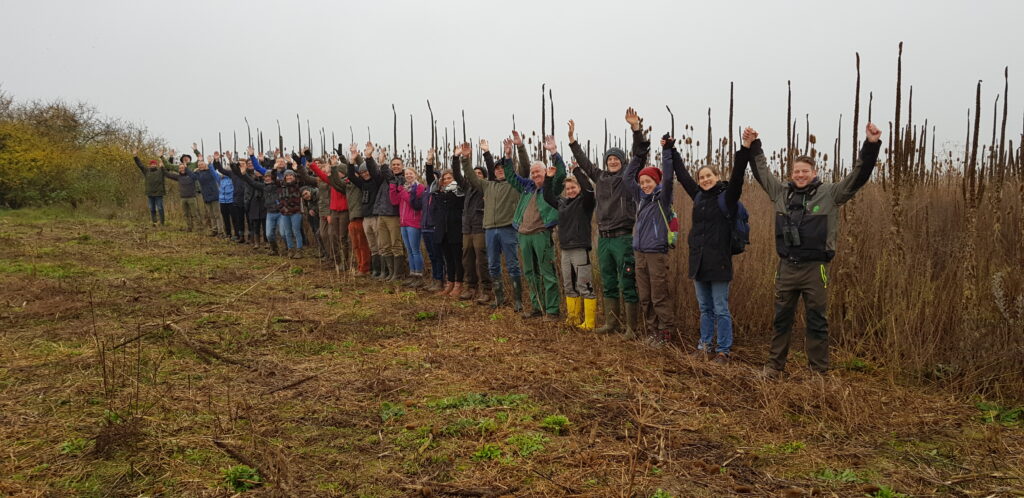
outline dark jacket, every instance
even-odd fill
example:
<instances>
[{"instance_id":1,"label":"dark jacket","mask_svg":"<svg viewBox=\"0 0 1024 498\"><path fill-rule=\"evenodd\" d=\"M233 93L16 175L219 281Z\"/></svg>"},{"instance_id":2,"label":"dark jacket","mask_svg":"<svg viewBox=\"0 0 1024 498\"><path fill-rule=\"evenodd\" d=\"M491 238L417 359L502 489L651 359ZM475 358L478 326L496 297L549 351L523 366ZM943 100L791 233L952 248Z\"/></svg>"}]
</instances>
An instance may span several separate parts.
<instances>
[{"instance_id":1,"label":"dark jacket","mask_svg":"<svg viewBox=\"0 0 1024 498\"><path fill-rule=\"evenodd\" d=\"M636 222L633 235L633 248L636 252L649 253L667 253L669 248L668 240L669 222L672 211L673 172L671 156L664 158L662 166L662 182L649 194L644 194L638 183L637 175L646 161L649 151L650 142L642 134L638 136L635 132L634 137L639 139L633 143L633 156L623 176L623 183L636 200Z\"/></svg>"},{"instance_id":2,"label":"dark jacket","mask_svg":"<svg viewBox=\"0 0 1024 498\"><path fill-rule=\"evenodd\" d=\"M265 208L267 213L279 213L283 215L289 215L301 213L302 205L301 188L308 185L315 186L315 182L303 181L300 176L296 175L296 180L289 185L284 179L284 174L279 181L276 177L273 182L269 184L258 182L253 178L245 175L241 175L236 164L231 164L233 173L248 185L263 191ZM267 170L261 166L256 158L252 155L251 160L256 170L266 176Z\"/></svg>"},{"instance_id":3,"label":"dark jacket","mask_svg":"<svg viewBox=\"0 0 1024 498\"><path fill-rule=\"evenodd\" d=\"M145 195L153 197L161 197L165 195L165 182L164 169L160 167L146 167L136 155L134 161L136 165L140 169L145 181Z\"/></svg>"},{"instance_id":4,"label":"dark jacket","mask_svg":"<svg viewBox=\"0 0 1024 498\"><path fill-rule=\"evenodd\" d=\"M822 183L817 178L805 188L798 188L790 182L783 184L769 169L759 139L751 145L749 152L753 162L752 172L755 179L769 196L775 209L775 228L777 252L780 258L798 261L811 261L830 262L835 254L839 220L839 208L853 197L858 190L869 180L878 157L881 142L865 142L860 153L860 161L844 179L837 183ZM799 235L800 245L792 247L786 244L784 233L789 226L795 227Z\"/></svg>"},{"instance_id":5,"label":"dark jacket","mask_svg":"<svg viewBox=\"0 0 1024 498\"><path fill-rule=\"evenodd\" d=\"M558 212L556 208L545 200L542 192L544 185L538 188L532 179L518 175L514 170L511 159L505 157L504 164L506 181L512 185L515 190L521 194L513 219L513 227L518 230L529 202L535 202L545 227L550 229L558 224ZM560 194L564 185L564 180L566 176L566 168L560 154L556 153L550 157L556 169L552 184L556 190Z\"/></svg>"},{"instance_id":6,"label":"dark jacket","mask_svg":"<svg viewBox=\"0 0 1024 498\"><path fill-rule=\"evenodd\" d=\"M376 165L375 161L371 158L366 158L365 160L374 183L376 192L373 204L371 209L373 214L379 216L398 216L399 212L398 207L391 202L390 193L390 185L395 184L402 185L404 182L404 177L396 177L391 170L389 165Z\"/></svg>"},{"instance_id":7,"label":"dark jacket","mask_svg":"<svg viewBox=\"0 0 1024 498\"><path fill-rule=\"evenodd\" d=\"M558 214L558 232L559 248L564 249L575 249L582 248L590 250L592 246L592 223L595 206L595 196L593 186L580 167L572 171L582 191L574 198L558 197L553 176L546 177L543 192L545 200L550 204L557 206Z\"/></svg>"},{"instance_id":8,"label":"dark jacket","mask_svg":"<svg viewBox=\"0 0 1024 498\"><path fill-rule=\"evenodd\" d=\"M482 193L483 214L481 220L481 226L485 229L497 228L511 226L519 200L520 194L512 185L505 181L497 181L494 175L495 165L490 151L483 153L487 170L486 178L482 179L476 177L469 164L462 165L462 176L467 180L467 186Z\"/></svg>"},{"instance_id":9,"label":"dark jacket","mask_svg":"<svg viewBox=\"0 0 1024 498\"><path fill-rule=\"evenodd\" d=\"M662 157L671 157L676 178L687 194L693 199L692 222L688 237L689 253L689 277L697 281L710 282L731 281L733 276L731 237L735 217L738 210L738 200L742 193L743 178L749 157L749 149L742 149L735 154L735 165L728 181L721 181L707 190L703 190L691 176L677 150L673 148L665 148ZM722 196L729 216L721 208L720 196Z\"/></svg>"},{"instance_id":10,"label":"dark jacket","mask_svg":"<svg viewBox=\"0 0 1024 498\"><path fill-rule=\"evenodd\" d=\"M484 232L484 195L482 191L474 187L467 180L469 174L476 175L472 167L472 158L458 158L452 165L452 170L455 180L464 190L465 194L461 233L466 234L479 234ZM464 170L469 172L464 175Z\"/></svg>"},{"instance_id":11,"label":"dark jacket","mask_svg":"<svg viewBox=\"0 0 1024 498\"><path fill-rule=\"evenodd\" d=\"M196 179L200 186L200 191L204 202L209 203L219 201L219 184L220 180L219 175L211 166L205 170L195 169Z\"/></svg>"},{"instance_id":12,"label":"dark jacket","mask_svg":"<svg viewBox=\"0 0 1024 498\"><path fill-rule=\"evenodd\" d=\"M263 200L264 194L262 190L253 187L242 179L245 186L245 208L248 220L257 220L265 218L267 212ZM249 178L257 182L261 182L263 178L256 178L252 170L245 172L244 176Z\"/></svg>"},{"instance_id":13,"label":"dark jacket","mask_svg":"<svg viewBox=\"0 0 1024 498\"><path fill-rule=\"evenodd\" d=\"M625 155L617 148L610 149L604 155L603 162L606 166L609 155L616 155L622 162L622 168L616 173L596 167L590 160L577 142L571 142L570 148L579 166L595 182L595 192L597 200L596 213L599 232L616 232L632 230L635 224L636 208L636 200L628 188L623 184L623 174L626 170L627 162ZM643 140L642 130L634 133L633 140L634 144Z\"/></svg>"},{"instance_id":14,"label":"dark jacket","mask_svg":"<svg viewBox=\"0 0 1024 498\"><path fill-rule=\"evenodd\" d=\"M214 160L213 165L214 169L223 176L227 177L231 182L232 186L231 193L231 203L237 206L244 206L245 200L246 183L241 179L242 173L234 174L233 171L237 169L233 167L229 169L225 169L222 165L219 160ZM226 194L222 187L222 196ZM224 203L223 196L221 202ZM223 186L223 178L222 183Z\"/></svg>"},{"instance_id":15,"label":"dark jacket","mask_svg":"<svg viewBox=\"0 0 1024 498\"><path fill-rule=\"evenodd\" d=\"M180 198L185 199L196 198L196 182L197 182L195 173L186 168L184 174L173 171L164 170L164 175L168 178L177 181L179 186L179 194Z\"/></svg>"},{"instance_id":16,"label":"dark jacket","mask_svg":"<svg viewBox=\"0 0 1024 498\"><path fill-rule=\"evenodd\" d=\"M440 242L461 242L461 232L464 207L465 195L461 185L456 182L457 187L452 190L441 189L440 178L436 178L431 187L430 201L431 219L436 234L435 239ZM428 165L428 178L434 177L432 165ZM456 158L454 162L460 160Z\"/></svg>"},{"instance_id":17,"label":"dark jacket","mask_svg":"<svg viewBox=\"0 0 1024 498\"><path fill-rule=\"evenodd\" d=\"M372 176L370 180L364 180L358 173L356 167L362 160L361 157L356 159L356 164L349 164L348 169L348 177L356 187L360 188L361 194L360 201L361 213L364 218L375 216L372 212L372 207L374 203L378 189L374 187ZM352 202L349 201L350 209L352 209ZM368 163L366 168L369 169Z\"/></svg>"}]
</instances>

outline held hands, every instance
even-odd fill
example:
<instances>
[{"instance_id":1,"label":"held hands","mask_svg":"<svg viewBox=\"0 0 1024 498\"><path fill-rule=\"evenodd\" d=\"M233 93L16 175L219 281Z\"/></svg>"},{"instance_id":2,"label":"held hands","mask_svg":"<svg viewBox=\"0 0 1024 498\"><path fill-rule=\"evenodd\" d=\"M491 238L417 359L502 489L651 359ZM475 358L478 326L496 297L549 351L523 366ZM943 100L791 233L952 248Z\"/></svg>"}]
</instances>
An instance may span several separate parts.
<instances>
[{"instance_id":1,"label":"held hands","mask_svg":"<svg viewBox=\"0 0 1024 498\"><path fill-rule=\"evenodd\" d=\"M743 130L742 137L742 148L749 148L754 140L758 139L758 133L752 127L748 127Z\"/></svg>"},{"instance_id":2,"label":"held hands","mask_svg":"<svg viewBox=\"0 0 1024 498\"><path fill-rule=\"evenodd\" d=\"M507 138L503 140L503 152L505 158L511 157L514 141Z\"/></svg>"},{"instance_id":3,"label":"held hands","mask_svg":"<svg viewBox=\"0 0 1024 498\"><path fill-rule=\"evenodd\" d=\"M548 151L549 153L554 154L557 152L557 145L553 136L549 135L545 136L544 143L544 149Z\"/></svg>"},{"instance_id":4,"label":"held hands","mask_svg":"<svg viewBox=\"0 0 1024 498\"><path fill-rule=\"evenodd\" d=\"M523 141L521 136L519 132L514 130L512 133L513 133L513 137L512 142L514 145L519 146L523 144Z\"/></svg>"},{"instance_id":5,"label":"held hands","mask_svg":"<svg viewBox=\"0 0 1024 498\"><path fill-rule=\"evenodd\" d=\"M487 140L482 138L479 142L479 147L482 153L486 153L489 152L489 144Z\"/></svg>"},{"instance_id":6,"label":"held hands","mask_svg":"<svg viewBox=\"0 0 1024 498\"><path fill-rule=\"evenodd\" d=\"M576 141L574 131L575 133L575 125L574 120L569 120L568 123L568 136L570 143L575 143Z\"/></svg>"},{"instance_id":7,"label":"held hands","mask_svg":"<svg viewBox=\"0 0 1024 498\"><path fill-rule=\"evenodd\" d=\"M881 130L873 123L868 123L866 128L867 140L869 142L879 142L881 135Z\"/></svg>"},{"instance_id":8,"label":"held hands","mask_svg":"<svg viewBox=\"0 0 1024 498\"><path fill-rule=\"evenodd\" d=\"M674 148L675 140L668 132L661 138L661 145L663 149L670 149Z\"/></svg>"},{"instance_id":9,"label":"held hands","mask_svg":"<svg viewBox=\"0 0 1024 498\"><path fill-rule=\"evenodd\" d=\"M626 112L625 117L626 122L630 125L633 131L638 131L641 126L641 119L636 111L631 107L629 107Z\"/></svg>"}]
</instances>

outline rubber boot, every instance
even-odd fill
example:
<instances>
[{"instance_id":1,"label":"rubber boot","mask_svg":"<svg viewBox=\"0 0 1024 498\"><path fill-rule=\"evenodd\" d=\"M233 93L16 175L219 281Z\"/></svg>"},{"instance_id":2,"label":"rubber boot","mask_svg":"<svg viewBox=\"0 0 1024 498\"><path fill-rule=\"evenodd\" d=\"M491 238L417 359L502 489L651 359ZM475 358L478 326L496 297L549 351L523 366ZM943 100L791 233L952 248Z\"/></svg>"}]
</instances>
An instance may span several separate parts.
<instances>
[{"instance_id":1,"label":"rubber boot","mask_svg":"<svg viewBox=\"0 0 1024 498\"><path fill-rule=\"evenodd\" d=\"M277 241L278 240L274 239L268 242L268 255L276 255L278 252L278 246Z\"/></svg>"},{"instance_id":2,"label":"rubber boot","mask_svg":"<svg viewBox=\"0 0 1024 498\"><path fill-rule=\"evenodd\" d=\"M565 321L566 325L570 327L578 327L582 322L581 312L582 312L582 297L566 297L566 313L567 317Z\"/></svg>"},{"instance_id":3,"label":"rubber boot","mask_svg":"<svg viewBox=\"0 0 1024 498\"><path fill-rule=\"evenodd\" d=\"M381 257L375 254L371 256L371 271L370 276L374 279L379 279L381 270Z\"/></svg>"},{"instance_id":4,"label":"rubber boot","mask_svg":"<svg viewBox=\"0 0 1024 498\"><path fill-rule=\"evenodd\" d=\"M523 310L522 295L522 276L512 277L512 292L513 310L516 312L520 312Z\"/></svg>"},{"instance_id":5,"label":"rubber boot","mask_svg":"<svg viewBox=\"0 0 1024 498\"><path fill-rule=\"evenodd\" d=\"M583 320L579 327L581 330L588 331L593 331L596 325L597 303L596 298L587 298L583 300Z\"/></svg>"},{"instance_id":6,"label":"rubber boot","mask_svg":"<svg viewBox=\"0 0 1024 498\"><path fill-rule=\"evenodd\" d=\"M604 297L604 306L605 324L596 330L597 333L604 334L609 334L617 332L619 329L620 322L618 310L619 306L619 298Z\"/></svg>"},{"instance_id":7,"label":"rubber boot","mask_svg":"<svg viewBox=\"0 0 1024 498\"><path fill-rule=\"evenodd\" d=\"M389 255L383 255L382 258L382 269L381 280L385 282L389 280L392 275L394 271L394 257Z\"/></svg>"},{"instance_id":8,"label":"rubber boot","mask_svg":"<svg viewBox=\"0 0 1024 498\"><path fill-rule=\"evenodd\" d=\"M405 258L400 256L391 256L392 268L392 272L388 279L388 282L398 282L403 276L403 270Z\"/></svg>"},{"instance_id":9,"label":"rubber boot","mask_svg":"<svg viewBox=\"0 0 1024 498\"><path fill-rule=\"evenodd\" d=\"M637 334L638 304L634 303L624 302L625 318L625 327L624 334L627 339L634 339L639 336Z\"/></svg>"},{"instance_id":10,"label":"rubber boot","mask_svg":"<svg viewBox=\"0 0 1024 498\"><path fill-rule=\"evenodd\" d=\"M504 285L502 280L497 280L493 283L494 299L490 306L494 309L497 309L505 304L505 298L503 285Z\"/></svg>"}]
</instances>

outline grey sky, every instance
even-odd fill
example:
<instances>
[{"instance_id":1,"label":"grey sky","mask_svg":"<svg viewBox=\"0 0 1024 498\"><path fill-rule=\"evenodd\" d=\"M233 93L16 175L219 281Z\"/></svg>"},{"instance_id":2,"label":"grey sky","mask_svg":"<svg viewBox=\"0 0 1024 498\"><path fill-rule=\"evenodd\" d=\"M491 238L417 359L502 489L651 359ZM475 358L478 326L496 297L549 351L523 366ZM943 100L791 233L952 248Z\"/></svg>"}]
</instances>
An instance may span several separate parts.
<instances>
[{"instance_id":1,"label":"grey sky","mask_svg":"<svg viewBox=\"0 0 1024 498\"><path fill-rule=\"evenodd\" d=\"M232 129L245 141L244 119L276 136L275 118L281 120L287 148L295 143L295 113L321 127L347 143L351 124L362 142L370 125L376 141L391 144L392 102L399 112L399 143L408 143L408 114L415 117L417 145L424 146L430 135L425 99L430 98L439 126L450 125L465 108L469 135L497 140L509 133L514 112L520 129L539 129L540 84L545 83L554 90L557 138L565 143L566 119L575 118L579 137L601 143L603 117L621 135L624 109L632 104L659 134L668 129L667 103L676 114L678 135L685 121L695 125L702 137L709 105L717 135L726 133L729 81L736 83L735 123L757 127L769 148L784 143L786 79L793 80L794 116L809 114L821 148L830 151L839 113L844 115L844 154L848 157L854 82L854 52L861 52L863 124L868 91L875 91L875 120L885 133L893 112L897 42L904 40L904 83L914 85L915 122L936 123L940 140L961 141L977 80L984 79L982 137L990 137L992 100L1002 89L1002 67L1011 65L1009 136L1019 137L1024 92L1019 24L1024 15L1024 1L711 2L633 1L380 1L366 2L174 1L4 1L0 27L0 85L18 98L86 100L105 113L144 124L179 150L203 137L210 152L220 130L229 149Z\"/></svg>"}]
</instances>

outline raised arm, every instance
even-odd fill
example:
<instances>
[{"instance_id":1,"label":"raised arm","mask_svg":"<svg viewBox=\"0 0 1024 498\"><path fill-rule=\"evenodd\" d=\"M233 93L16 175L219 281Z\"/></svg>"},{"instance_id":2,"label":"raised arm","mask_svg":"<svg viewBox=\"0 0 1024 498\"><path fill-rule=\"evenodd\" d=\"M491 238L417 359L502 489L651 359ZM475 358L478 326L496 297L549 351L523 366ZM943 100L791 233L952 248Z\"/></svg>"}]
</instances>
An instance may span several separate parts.
<instances>
[{"instance_id":1,"label":"raised arm","mask_svg":"<svg viewBox=\"0 0 1024 498\"><path fill-rule=\"evenodd\" d=\"M727 187L724 194L726 207L730 216L734 216L738 210L738 203L743 191L745 170L750 159L750 149L751 141L748 136L744 133L741 148L735 152L734 160L734 164Z\"/></svg>"},{"instance_id":2,"label":"raised arm","mask_svg":"<svg viewBox=\"0 0 1024 498\"><path fill-rule=\"evenodd\" d=\"M757 138L758 134L755 130L748 128L744 131L744 135L749 132L752 139L749 152L751 164L751 170L754 178L762 188L768 195L771 200L775 201L784 192L785 188L779 179L774 176L768 167L767 160L762 149L761 141Z\"/></svg>"},{"instance_id":3,"label":"raised arm","mask_svg":"<svg viewBox=\"0 0 1024 498\"><path fill-rule=\"evenodd\" d=\"M262 185L254 179L247 175L242 174L238 163L231 163L230 166L231 171L240 178L251 187L255 188L259 190L263 190L263 185ZM255 168L255 162L254 165Z\"/></svg>"},{"instance_id":4,"label":"raised arm","mask_svg":"<svg viewBox=\"0 0 1024 498\"><path fill-rule=\"evenodd\" d=\"M662 163L662 174L663 176L661 184L662 190L659 200L667 212L671 209L673 202L673 184L674 168L671 164L663 160Z\"/></svg>"},{"instance_id":5,"label":"raised arm","mask_svg":"<svg viewBox=\"0 0 1024 498\"><path fill-rule=\"evenodd\" d=\"M145 167L140 159L136 153L133 158L135 164L143 175L145 174Z\"/></svg>"},{"instance_id":6,"label":"raised arm","mask_svg":"<svg viewBox=\"0 0 1024 498\"><path fill-rule=\"evenodd\" d=\"M838 183L832 191L834 201L838 206L848 202L865 183L869 180L877 161L881 144L881 131L872 123L868 123L866 133L867 139L863 145L860 154L860 161L846 177Z\"/></svg>"},{"instance_id":7,"label":"raised arm","mask_svg":"<svg viewBox=\"0 0 1024 498\"><path fill-rule=\"evenodd\" d=\"M436 179L436 174L434 168L435 152L436 151L432 148L428 150L428 155L427 160L425 164L425 177L428 187L433 186Z\"/></svg>"},{"instance_id":8,"label":"raised arm","mask_svg":"<svg viewBox=\"0 0 1024 498\"><path fill-rule=\"evenodd\" d=\"M517 131L513 131L513 142L517 149L519 166L518 171L520 176L525 178L529 177L530 171L531 161L521 135Z\"/></svg>"},{"instance_id":9,"label":"raised arm","mask_svg":"<svg viewBox=\"0 0 1024 498\"><path fill-rule=\"evenodd\" d=\"M566 177L566 166L561 156L557 151L557 145L555 142L554 137L549 135L545 138L544 147L550 155L555 169L553 181L554 192L556 196L561 194L564 189L564 184Z\"/></svg>"},{"instance_id":10,"label":"raised arm","mask_svg":"<svg viewBox=\"0 0 1024 498\"><path fill-rule=\"evenodd\" d=\"M685 163L678 152L674 147L675 139L671 137L667 133L661 138L662 152L662 159L663 163L669 163L677 179L684 190L692 199L700 192L700 188L685 167Z\"/></svg>"},{"instance_id":11,"label":"raised arm","mask_svg":"<svg viewBox=\"0 0 1024 498\"><path fill-rule=\"evenodd\" d=\"M465 178L468 186L478 191L482 192L486 185L487 180L478 178L474 171L470 162L461 162L461 169L458 163L453 166L453 171L462 171L456 179L461 185L462 180L459 177ZM487 166L488 178L492 177L492 171L494 166L493 159L490 154L488 142L482 139L479 143L479 146L483 152L485 163Z\"/></svg>"},{"instance_id":12,"label":"raised arm","mask_svg":"<svg viewBox=\"0 0 1024 498\"><path fill-rule=\"evenodd\" d=\"M601 169L596 167L579 144L575 136L575 124L573 120L568 121L568 131L570 143L570 149L577 164L589 177L595 181L599 180L603 173Z\"/></svg>"}]
</instances>

